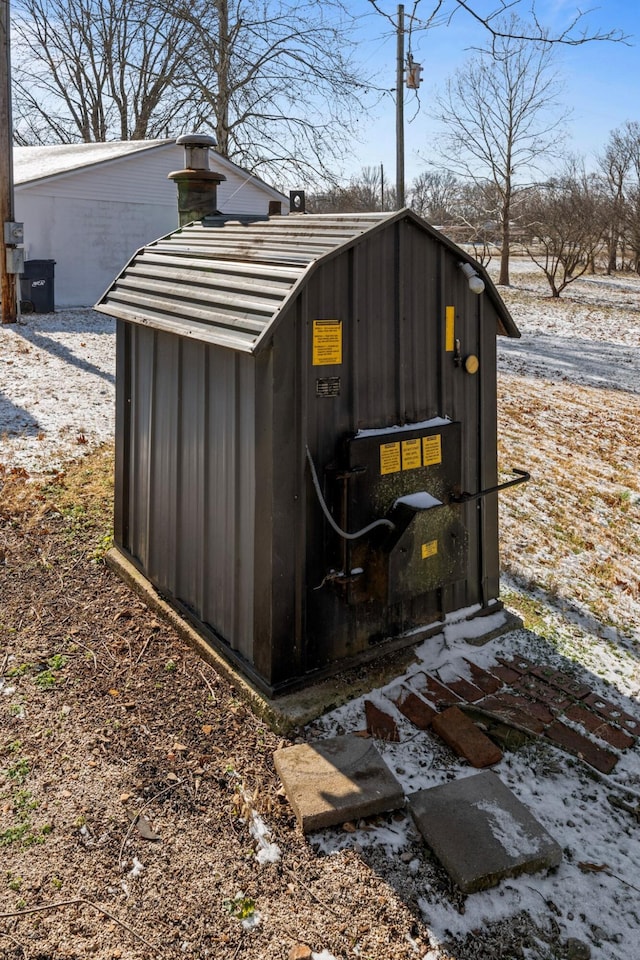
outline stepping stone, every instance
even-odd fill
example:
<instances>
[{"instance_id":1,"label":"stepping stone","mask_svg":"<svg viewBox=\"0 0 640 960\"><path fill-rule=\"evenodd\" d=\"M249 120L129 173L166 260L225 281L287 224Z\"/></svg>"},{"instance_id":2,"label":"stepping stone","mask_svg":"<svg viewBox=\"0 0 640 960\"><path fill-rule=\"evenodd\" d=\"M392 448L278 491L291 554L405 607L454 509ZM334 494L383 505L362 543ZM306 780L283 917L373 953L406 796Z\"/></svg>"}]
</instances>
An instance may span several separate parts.
<instances>
[{"instance_id":1,"label":"stepping stone","mask_svg":"<svg viewBox=\"0 0 640 960\"><path fill-rule=\"evenodd\" d=\"M274 753L275 767L301 828L305 833L399 808L404 805L404 796L402 788L385 763L372 741L355 736L342 736L284 748Z\"/></svg>"},{"instance_id":2,"label":"stepping stone","mask_svg":"<svg viewBox=\"0 0 640 960\"><path fill-rule=\"evenodd\" d=\"M561 848L525 807L493 772L485 772L415 793L408 797L410 811L421 834L451 878L464 893L471 893L497 885L503 878L541 871L558 865L562 858Z\"/></svg>"}]
</instances>

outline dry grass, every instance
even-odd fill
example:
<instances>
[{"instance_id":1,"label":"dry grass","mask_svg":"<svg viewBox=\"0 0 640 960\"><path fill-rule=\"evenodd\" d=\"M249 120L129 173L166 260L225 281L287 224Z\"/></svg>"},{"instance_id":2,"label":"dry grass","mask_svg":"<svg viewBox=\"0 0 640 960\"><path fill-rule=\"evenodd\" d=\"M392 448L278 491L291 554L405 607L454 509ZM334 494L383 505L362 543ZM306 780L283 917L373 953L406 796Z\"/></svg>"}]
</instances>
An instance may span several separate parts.
<instances>
[{"instance_id":1,"label":"dry grass","mask_svg":"<svg viewBox=\"0 0 640 960\"><path fill-rule=\"evenodd\" d=\"M502 374L499 384L499 412L500 460L506 466L520 466L532 471L533 482L503 496L501 503L502 566L521 579L542 587L565 603L584 609L602 623L633 636L640 626L640 479L638 469L640 461L640 396L619 391L599 389Z\"/></svg>"}]
</instances>

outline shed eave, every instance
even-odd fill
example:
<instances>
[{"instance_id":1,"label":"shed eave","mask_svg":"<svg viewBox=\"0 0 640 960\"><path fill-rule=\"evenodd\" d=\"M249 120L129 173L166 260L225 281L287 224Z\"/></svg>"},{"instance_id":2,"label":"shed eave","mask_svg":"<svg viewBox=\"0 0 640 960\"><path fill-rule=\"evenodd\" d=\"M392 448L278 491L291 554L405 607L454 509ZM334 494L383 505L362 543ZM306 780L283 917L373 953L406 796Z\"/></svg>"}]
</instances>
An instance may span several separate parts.
<instances>
[{"instance_id":1,"label":"shed eave","mask_svg":"<svg viewBox=\"0 0 640 960\"><path fill-rule=\"evenodd\" d=\"M151 317L115 306L100 303L95 305L94 309L108 316L130 323L173 334L177 336L212 344L230 349L236 352L251 354L253 352L254 341L249 338L241 339L230 331L226 335L218 328L192 322L182 322L178 323L155 316Z\"/></svg>"}]
</instances>

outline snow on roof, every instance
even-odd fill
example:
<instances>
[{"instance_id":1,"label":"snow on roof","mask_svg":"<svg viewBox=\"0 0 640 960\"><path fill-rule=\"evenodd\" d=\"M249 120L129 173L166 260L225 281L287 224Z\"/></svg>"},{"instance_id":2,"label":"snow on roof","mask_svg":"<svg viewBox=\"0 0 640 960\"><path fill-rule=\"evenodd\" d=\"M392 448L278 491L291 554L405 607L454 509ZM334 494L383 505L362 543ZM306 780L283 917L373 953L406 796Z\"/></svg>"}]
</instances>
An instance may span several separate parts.
<instances>
[{"instance_id":1,"label":"snow on roof","mask_svg":"<svg viewBox=\"0 0 640 960\"><path fill-rule=\"evenodd\" d=\"M88 166L125 157L132 154L163 146L176 144L174 139L140 141L119 141L99 143L54 144L41 146L14 146L14 181L16 185L68 173Z\"/></svg>"},{"instance_id":2,"label":"snow on roof","mask_svg":"<svg viewBox=\"0 0 640 960\"><path fill-rule=\"evenodd\" d=\"M155 149L176 147L176 138L165 139L120 141L93 143L55 144L40 146L14 146L13 154L14 168L14 184L18 186L53 177L61 176L102 163L120 160L132 155ZM263 189L274 199L288 201L284 195L259 177L237 165L232 161L211 151L211 164L213 168L217 167L226 172L233 172Z\"/></svg>"}]
</instances>

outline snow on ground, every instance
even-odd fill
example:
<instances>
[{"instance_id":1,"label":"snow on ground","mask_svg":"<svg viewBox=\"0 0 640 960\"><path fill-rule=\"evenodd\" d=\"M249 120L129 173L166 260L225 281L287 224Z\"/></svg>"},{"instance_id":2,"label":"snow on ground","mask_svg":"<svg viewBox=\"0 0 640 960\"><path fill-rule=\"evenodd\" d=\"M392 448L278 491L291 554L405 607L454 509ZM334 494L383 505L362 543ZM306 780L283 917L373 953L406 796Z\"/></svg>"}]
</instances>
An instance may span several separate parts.
<instances>
[{"instance_id":1,"label":"snow on ground","mask_svg":"<svg viewBox=\"0 0 640 960\"><path fill-rule=\"evenodd\" d=\"M523 613L535 630L515 630L481 646L473 644L463 623L449 622L440 636L420 646L418 663L409 671L463 668L463 656L487 664L498 654L518 654L571 671L640 720L640 567L640 488L637 433L640 416L640 277L588 277L570 286L561 300L551 301L544 280L523 262L514 264L514 287L501 291L523 335L520 341L499 340L501 466L530 468L534 481L504 494L501 501L503 595L507 605ZM432 932L431 960L444 955L437 944L527 912L544 929L555 923L563 938L575 937L589 945L593 960L632 960L640 945L640 840L637 821L609 799L640 804L640 746L624 752L612 776L604 777L550 745L535 744L506 754L495 770L559 843L565 855L557 872L504 881L498 888L467 897L462 912L412 862L416 897ZM22 325L0 328L0 465L42 474L58 468L65 459L113 437L114 329L112 321L88 309L25 317ZM398 721L402 743L381 745L384 757L408 793L473 773L432 738L415 732L380 690L370 695ZM376 847L388 858L409 857L418 837L408 816L371 829L370 823L353 831L330 830L314 835L310 841L327 854L353 846L366 857ZM311 731L320 736L363 729L364 712L361 698L322 718ZM549 956L542 947L527 952L528 960Z\"/></svg>"},{"instance_id":2,"label":"snow on ground","mask_svg":"<svg viewBox=\"0 0 640 960\"><path fill-rule=\"evenodd\" d=\"M115 321L92 310L74 309L39 315L25 315L18 324L0 326L0 462L6 469L19 468L35 474L56 471L65 462L87 449L112 439L114 427L115 347Z\"/></svg>"}]
</instances>

